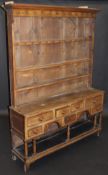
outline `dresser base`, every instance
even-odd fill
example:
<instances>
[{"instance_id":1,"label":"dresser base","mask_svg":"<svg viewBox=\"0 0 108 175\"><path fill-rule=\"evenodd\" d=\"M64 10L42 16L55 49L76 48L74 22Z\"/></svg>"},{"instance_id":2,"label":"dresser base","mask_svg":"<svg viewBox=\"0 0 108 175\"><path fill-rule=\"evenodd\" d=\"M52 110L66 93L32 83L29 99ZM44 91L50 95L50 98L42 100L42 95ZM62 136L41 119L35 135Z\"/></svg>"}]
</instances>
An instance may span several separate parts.
<instances>
[{"instance_id":1,"label":"dresser base","mask_svg":"<svg viewBox=\"0 0 108 175\"><path fill-rule=\"evenodd\" d=\"M12 149L12 159L15 160L18 158L24 162L24 168L25 174L29 169L30 165L37 160L52 153L78 141L91 135L96 134L99 136L101 131L102 119L102 112L98 113L94 116L91 117L91 119L79 121L72 125L68 125L68 126L61 129L52 134L44 136L43 136L39 139L33 138L35 139L25 142L23 140L24 144ZM12 132L13 134L13 131Z\"/></svg>"}]
</instances>

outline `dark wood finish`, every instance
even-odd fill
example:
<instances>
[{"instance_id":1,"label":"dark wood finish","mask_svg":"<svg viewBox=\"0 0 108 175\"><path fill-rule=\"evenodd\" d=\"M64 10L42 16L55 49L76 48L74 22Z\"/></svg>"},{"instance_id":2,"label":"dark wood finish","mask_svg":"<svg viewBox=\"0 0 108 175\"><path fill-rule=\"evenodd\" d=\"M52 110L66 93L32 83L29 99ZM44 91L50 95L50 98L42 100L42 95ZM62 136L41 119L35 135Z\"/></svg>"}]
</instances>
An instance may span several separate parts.
<instances>
[{"instance_id":1,"label":"dark wood finish","mask_svg":"<svg viewBox=\"0 0 108 175\"><path fill-rule=\"evenodd\" d=\"M99 135L101 128L104 92L93 88L92 83L93 50L94 46L94 32L95 20L97 9L91 9L67 7L49 6L43 5L13 4L4 6L7 11L8 37L10 74L11 96L10 116L11 124L12 146L12 154L20 159L24 162L24 170L27 171L31 163L70 144L96 133ZM62 131L65 132L66 129L66 140L62 143L53 146L44 151L38 152L37 150L37 146L39 139L49 139L54 137ZM71 127L83 121L84 122L93 123L92 128L83 132L71 139ZM29 151L30 143L32 146L32 152L31 157ZM20 152L19 147L23 147L24 153Z\"/></svg>"}]
</instances>

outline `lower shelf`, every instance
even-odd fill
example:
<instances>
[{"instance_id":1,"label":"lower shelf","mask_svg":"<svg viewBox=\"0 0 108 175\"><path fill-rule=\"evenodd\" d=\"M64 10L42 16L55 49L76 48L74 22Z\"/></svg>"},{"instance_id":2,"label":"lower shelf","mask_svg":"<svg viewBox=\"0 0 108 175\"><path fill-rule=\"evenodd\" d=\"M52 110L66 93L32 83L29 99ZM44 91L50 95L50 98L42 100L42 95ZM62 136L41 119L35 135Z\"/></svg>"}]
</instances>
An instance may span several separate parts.
<instances>
[{"instance_id":1,"label":"lower shelf","mask_svg":"<svg viewBox=\"0 0 108 175\"><path fill-rule=\"evenodd\" d=\"M71 132L70 133L70 138L73 138L83 133L84 132L85 132L93 128L94 124L93 121L90 120L81 122L80 121L70 127Z\"/></svg>"}]
</instances>

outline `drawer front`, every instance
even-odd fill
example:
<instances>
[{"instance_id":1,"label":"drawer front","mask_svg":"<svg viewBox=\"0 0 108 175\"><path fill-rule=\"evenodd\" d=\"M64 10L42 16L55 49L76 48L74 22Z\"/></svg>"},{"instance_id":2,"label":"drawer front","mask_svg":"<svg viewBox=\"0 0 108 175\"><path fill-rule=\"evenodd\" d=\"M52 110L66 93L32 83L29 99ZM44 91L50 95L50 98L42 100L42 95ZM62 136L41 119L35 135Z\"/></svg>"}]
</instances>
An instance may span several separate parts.
<instances>
[{"instance_id":1,"label":"drawer front","mask_svg":"<svg viewBox=\"0 0 108 175\"><path fill-rule=\"evenodd\" d=\"M99 96L92 97L87 99L86 102L86 109L90 108L89 109L91 108L91 113L94 114L98 112L102 111L103 105L103 96L101 95L97 95Z\"/></svg>"},{"instance_id":2,"label":"drawer front","mask_svg":"<svg viewBox=\"0 0 108 175\"><path fill-rule=\"evenodd\" d=\"M37 125L47 121L49 121L53 119L53 112L51 111L49 111L44 113L28 118L27 121L27 126L30 127L34 125Z\"/></svg>"},{"instance_id":3,"label":"drawer front","mask_svg":"<svg viewBox=\"0 0 108 175\"><path fill-rule=\"evenodd\" d=\"M73 115L65 117L64 121L66 125L69 124L70 124L76 121L76 114L73 114Z\"/></svg>"},{"instance_id":4,"label":"drawer front","mask_svg":"<svg viewBox=\"0 0 108 175\"><path fill-rule=\"evenodd\" d=\"M75 112L84 110L84 100L81 100L71 105L71 112Z\"/></svg>"},{"instance_id":5,"label":"drawer front","mask_svg":"<svg viewBox=\"0 0 108 175\"><path fill-rule=\"evenodd\" d=\"M85 112L78 112L77 115L77 120L82 120L85 119L83 120L87 119L87 116Z\"/></svg>"},{"instance_id":6,"label":"drawer front","mask_svg":"<svg viewBox=\"0 0 108 175\"><path fill-rule=\"evenodd\" d=\"M99 95L94 97L88 98L86 100L86 108L93 106L97 104L101 104L100 103L102 104L103 103L102 99L102 95Z\"/></svg>"},{"instance_id":7,"label":"drawer front","mask_svg":"<svg viewBox=\"0 0 108 175\"><path fill-rule=\"evenodd\" d=\"M39 127L33 128L29 130L28 131L28 138L36 137L37 136L41 134L42 132L42 127L40 125Z\"/></svg>"},{"instance_id":8,"label":"drawer front","mask_svg":"<svg viewBox=\"0 0 108 175\"><path fill-rule=\"evenodd\" d=\"M62 107L64 108L60 108L56 110L56 118L64 117L69 115L70 113L70 107Z\"/></svg>"},{"instance_id":9,"label":"drawer front","mask_svg":"<svg viewBox=\"0 0 108 175\"><path fill-rule=\"evenodd\" d=\"M53 130L54 132L54 128L56 130L61 127L65 125L64 124L62 117L61 119L56 120L52 122L45 124L44 129L44 131L45 133L50 132L50 134Z\"/></svg>"},{"instance_id":10,"label":"drawer front","mask_svg":"<svg viewBox=\"0 0 108 175\"><path fill-rule=\"evenodd\" d=\"M92 107L91 112L93 114L100 112L103 110L103 105L101 104L99 104L94 107Z\"/></svg>"}]
</instances>

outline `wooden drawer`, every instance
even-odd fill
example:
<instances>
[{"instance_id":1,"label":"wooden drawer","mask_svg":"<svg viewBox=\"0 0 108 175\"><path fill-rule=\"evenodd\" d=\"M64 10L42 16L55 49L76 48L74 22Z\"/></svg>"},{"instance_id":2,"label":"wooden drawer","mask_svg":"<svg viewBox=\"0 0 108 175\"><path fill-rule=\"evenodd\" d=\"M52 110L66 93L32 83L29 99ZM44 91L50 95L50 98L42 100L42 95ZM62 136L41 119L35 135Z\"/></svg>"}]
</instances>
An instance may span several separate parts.
<instances>
[{"instance_id":1,"label":"wooden drawer","mask_svg":"<svg viewBox=\"0 0 108 175\"><path fill-rule=\"evenodd\" d=\"M64 121L66 125L69 124L70 124L76 121L76 114L73 114L73 115L65 117Z\"/></svg>"},{"instance_id":2,"label":"wooden drawer","mask_svg":"<svg viewBox=\"0 0 108 175\"><path fill-rule=\"evenodd\" d=\"M103 107L102 108L103 104L103 99L102 95L99 95L94 97L88 98L86 100L86 109L90 108L89 109L91 108L91 113L94 114L101 111Z\"/></svg>"},{"instance_id":3,"label":"wooden drawer","mask_svg":"<svg viewBox=\"0 0 108 175\"><path fill-rule=\"evenodd\" d=\"M27 126L30 127L34 125L37 125L44 122L49 121L53 119L53 111L49 111L35 116L33 116L27 119Z\"/></svg>"},{"instance_id":4,"label":"wooden drawer","mask_svg":"<svg viewBox=\"0 0 108 175\"><path fill-rule=\"evenodd\" d=\"M84 110L84 100L81 100L77 102L72 104L71 107L71 112L75 112Z\"/></svg>"},{"instance_id":5,"label":"wooden drawer","mask_svg":"<svg viewBox=\"0 0 108 175\"><path fill-rule=\"evenodd\" d=\"M93 114L100 112L104 109L103 108L102 104L98 104L94 107L92 107L91 112Z\"/></svg>"},{"instance_id":6,"label":"wooden drawer","mask_svg":"<svg viewBox=\"0 0 108 175\"><path fill-rule=\"evenodd\" d=\"M61 119L56 120L52 122L45 124L44 128L44 132L46 133L49 132L47 133L54 131L53 129L55 129L55 130L65 125L64 124L62 117Z\"/></svg>"},{"instance_id":7,"label":"wooden drawer","mask_svg":"<svg viewBox=\"0 0 108 175\"><path fill-rule=\"evenodd\" d=\"M29 130L28 131L28 138L30 138L40 135L42 132L42 126L38 126L40 127L33 128Z\"/></svg>"},{"instance_id":8,"label":"wooden drawer","mask_svg":"<svg viewBox=\"0 0 108 175\"><path fill-rule=\"evenodd\" d=\"M66 107L60 108L56 110L56 118L65 117L63 116L68 116L70 113L70 107L68 106Z\"/></svg>"},{"instance_id":9,"label":"wooden drawer","mask_svg":"<svg viewBox=\"0 0 108 175\"><path fill-rule=\"evenodd\" d=\"M86 99L86 104L85 102L86 108L93 106L97 104L101 104L100 103L102 104L103 103L102 99L102 95L96 95L98 96L91 97Z\"/></svg>"}]
</instances>

